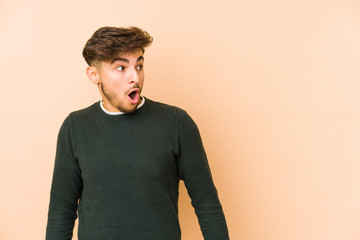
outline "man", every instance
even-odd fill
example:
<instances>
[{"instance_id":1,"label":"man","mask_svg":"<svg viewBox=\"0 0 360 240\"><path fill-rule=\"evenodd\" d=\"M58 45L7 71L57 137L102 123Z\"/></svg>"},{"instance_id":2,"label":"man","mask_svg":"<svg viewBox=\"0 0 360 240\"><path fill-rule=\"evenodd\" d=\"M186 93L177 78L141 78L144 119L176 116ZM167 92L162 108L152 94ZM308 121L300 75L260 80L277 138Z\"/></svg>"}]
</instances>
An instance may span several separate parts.
<instances>
[{"instance_id":1,"label":"man","mask_svg":"<svg viewBox=\"0 0 360 240\"><path fill-rule=\"evenodd\" d=\"M65 120L59 132L49 208L46 240L71 240L75 220L79 215L78 240L179 240L181 236L178 215L178 197L179 179L184 181L196 213L205 240L222 240L229 239L225 218L212 179L206 156L197 127L191 118L182 109L153 101L141 95L144 81L144 49L152 43L152 38L147 32L135 27L126 28L104 27L97 30L84 46L83 55L88 65L86 72L91 82L98 86L102 100L82 110L71 113Z\"/></svg>"}]
</instances>

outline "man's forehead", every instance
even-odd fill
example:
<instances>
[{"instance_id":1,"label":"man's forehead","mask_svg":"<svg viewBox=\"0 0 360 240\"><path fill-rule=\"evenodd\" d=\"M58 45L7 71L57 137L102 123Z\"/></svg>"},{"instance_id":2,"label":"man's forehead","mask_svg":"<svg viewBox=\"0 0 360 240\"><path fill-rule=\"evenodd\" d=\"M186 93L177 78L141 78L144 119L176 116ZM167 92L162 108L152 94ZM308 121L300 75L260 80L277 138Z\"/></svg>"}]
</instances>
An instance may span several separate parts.
<instances>
[{"instance_id":1,"label":"man's forehead","mask_svg":"<svg viewBox=\"0 0 360 240\"><path fill-rule=\"evenodd\" d=\"M116 61L119 61L128 62L136 60L135 61L137 62L143 60L144 60L143 53L142 51L138 51L134 52L124 53L120 53L110 62L113 63Z\"/></svg>"}]
</instances>

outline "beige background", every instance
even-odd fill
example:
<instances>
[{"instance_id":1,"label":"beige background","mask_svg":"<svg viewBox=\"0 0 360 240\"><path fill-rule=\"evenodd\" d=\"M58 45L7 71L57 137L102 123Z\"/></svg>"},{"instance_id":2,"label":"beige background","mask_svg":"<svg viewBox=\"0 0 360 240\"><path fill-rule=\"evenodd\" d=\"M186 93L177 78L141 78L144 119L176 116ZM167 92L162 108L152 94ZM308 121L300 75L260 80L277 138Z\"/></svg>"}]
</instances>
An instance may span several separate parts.
<instances>
[{"instance_id":1,"label":"beige background","mask_svg":"<svg viewBox=\"0 0 360 240\"><path fill-rule=\"evenodd\" d=\"M187 110L199 126L228 223L231 240L360 240L360 234L360 104L360 3L355 0L321 0L303 1L285 0L159 1L84 0L80 1L0 0L0 35L1 101L0 148L1 152L0 183L0 240L33 240L44 239L57 132L62 122L69 112L88 106L99 99L98 89L88 82L85 73L86 65L80 53L86 41L97 28L105 25L118 26L136 25L146 29L154 38L154 44L146 51L146 76L144 94L149 98L182 107ZM202 239L198 225L185 188L181 185L180 216L184 240Z\"/></svg>"}]
</instances>

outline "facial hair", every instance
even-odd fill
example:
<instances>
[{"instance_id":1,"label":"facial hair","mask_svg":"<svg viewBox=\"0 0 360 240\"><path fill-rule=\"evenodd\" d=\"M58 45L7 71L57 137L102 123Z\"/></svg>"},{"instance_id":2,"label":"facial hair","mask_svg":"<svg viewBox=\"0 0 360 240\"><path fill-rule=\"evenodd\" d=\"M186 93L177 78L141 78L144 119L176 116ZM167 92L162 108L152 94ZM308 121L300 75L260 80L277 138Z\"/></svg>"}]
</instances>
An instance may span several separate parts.
<instances>
[{"instance_id":1,"label":"facial hair","mask_svg":"<svg viewBox=\"0 0 360 240\"><path fill-rule=\"evenodd\" d=\"M100 87L103 94L109 103L121 112L126 113L131 113L135 111L140 103L140 101L130 109L124 107L125 105L121 100L117 101L116 100L117 95L114 93L109 92L107 88L103 85L102 81L100 81ZM134 88L141 88L137 85L135 85Z\"/></svg>"}]
</instances>

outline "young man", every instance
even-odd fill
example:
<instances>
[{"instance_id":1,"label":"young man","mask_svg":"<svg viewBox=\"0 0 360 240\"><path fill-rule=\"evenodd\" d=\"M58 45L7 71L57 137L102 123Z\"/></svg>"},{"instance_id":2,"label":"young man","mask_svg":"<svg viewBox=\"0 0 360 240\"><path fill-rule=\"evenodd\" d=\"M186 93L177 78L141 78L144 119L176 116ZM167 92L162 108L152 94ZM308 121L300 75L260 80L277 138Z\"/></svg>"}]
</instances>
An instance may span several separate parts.
<instances>
[{"instance_id":1,"label":"young man","mask_svg":"<svg viewBox=\"0 0 360 240\"><path fill-rule=\"evenodd\" d=\"M79 215L78 240L179 240L181 236L178 215L178 196L179 180L184 181L196 213L205 240L225 240L229 238L225 219L211 175L209 167L197 126L184 110L150 100L141 95L144 81L144 49L152 43L152 38L147 32L135 27L126 28L104 27L97 30L84 46L83 55L88 65L86 72L91 82L98 86L102 100L82 110L71 113L65 120L59 132L51 192L46 236L46 240L71 240L75 220Z\"/></svg>"}]
</instances>

